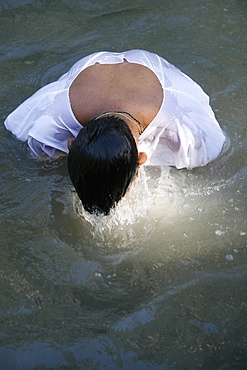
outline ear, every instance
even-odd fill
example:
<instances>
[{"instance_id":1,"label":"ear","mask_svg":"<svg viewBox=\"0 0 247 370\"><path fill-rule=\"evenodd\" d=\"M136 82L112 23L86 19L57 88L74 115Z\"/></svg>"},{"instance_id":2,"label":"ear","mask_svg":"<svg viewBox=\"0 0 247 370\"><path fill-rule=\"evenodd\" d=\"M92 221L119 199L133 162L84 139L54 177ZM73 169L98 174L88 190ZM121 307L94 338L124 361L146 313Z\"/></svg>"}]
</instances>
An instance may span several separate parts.
<instances>
[{"instance_id":1,"label":"ear","mask_svg":"<svg viewBox=\"0 0 247 370\"><path fill-rule=\"evenodd\" d=\"M70 151L70 148L75 139L76 138L71 138L73 139L69 139L67 142L67 146Z\"/></svg>"},{"instance_id":2,"label":"ear","mask_svg":"<svg viewBox=\"0 0 247 370\"><path fill-rule=\"evenodd\" d=\"M147 160L147 156L145 152L139 152L138 155L138 159L139 165L143 165L146 161Z\"/></svg>"}]
</instances>

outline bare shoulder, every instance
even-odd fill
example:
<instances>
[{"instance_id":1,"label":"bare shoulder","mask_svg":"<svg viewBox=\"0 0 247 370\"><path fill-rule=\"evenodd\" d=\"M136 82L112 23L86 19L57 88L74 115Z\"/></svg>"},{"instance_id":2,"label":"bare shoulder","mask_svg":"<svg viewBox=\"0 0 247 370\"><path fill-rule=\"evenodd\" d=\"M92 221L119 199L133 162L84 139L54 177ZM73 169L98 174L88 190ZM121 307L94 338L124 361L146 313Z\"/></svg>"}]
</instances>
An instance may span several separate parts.
<instances>
[{"instance_id":1,"label":"bare shoulder","mask_svg":"<svg viewBox=\"0 0 247 370\"><path fill-rule=\"evenodd\" d=\"M78 120L83 124L96 115L108 110L125 110L129 111L143 119L152 120L157 113L162 102L163 96L162 88L158 79L154 73L149 69L141 64L125 62L121 63L113 64L101 64L97 63L85 69L79 74L70 87L70 100L73 112Z\"/></svg>"}]
</instances>

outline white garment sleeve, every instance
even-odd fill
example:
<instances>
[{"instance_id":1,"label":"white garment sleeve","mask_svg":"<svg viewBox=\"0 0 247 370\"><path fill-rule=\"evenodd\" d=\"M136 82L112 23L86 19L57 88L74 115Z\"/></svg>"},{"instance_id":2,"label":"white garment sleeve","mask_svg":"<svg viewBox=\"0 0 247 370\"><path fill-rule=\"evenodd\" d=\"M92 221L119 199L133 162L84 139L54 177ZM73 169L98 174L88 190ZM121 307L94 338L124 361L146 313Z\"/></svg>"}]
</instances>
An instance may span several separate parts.
<instances>
[{"instance_id":1,"label":"white garment sleeve","mask_svg":"<svg viewBox=\"0 0 247 370\"><path fill-rule=\"evenodd\" d=\"M47 156L55 158L61 155L61 151L56 150L56 149L41 142L37 140L30 136L29 135L27 142L32 152L35 156L42 157L47 157Z\"/></svg>"}]
</instances>

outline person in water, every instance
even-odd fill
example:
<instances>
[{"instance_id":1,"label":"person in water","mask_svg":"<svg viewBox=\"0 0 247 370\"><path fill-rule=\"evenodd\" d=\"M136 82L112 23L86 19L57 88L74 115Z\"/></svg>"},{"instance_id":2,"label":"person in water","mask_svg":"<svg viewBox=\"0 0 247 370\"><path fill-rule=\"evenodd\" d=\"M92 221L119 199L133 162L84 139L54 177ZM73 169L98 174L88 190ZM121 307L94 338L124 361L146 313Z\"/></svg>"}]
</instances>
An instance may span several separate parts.
<instances>
[{"instance_id":1,"label":"person in water","mask_svg":"<svg viewBox=\"0 0 247 370\"><path fill-rule=\"evenodd\" d=\"M97 52L83 58L73 65L71 69L56 81L42 88L24 102L6 118L4 124L17 138L27 142L33 153L37 156L56 157L60 152L68 153L68 171L73 184L85 209L92 213L107 215L125 194L136 175L141 164L174 166L179 169L184 168L192 168L205 165L216 158L221 152L225 139L224 135L209 104L209 98L201 88L185 74L158 55L144 50L131 50L124 52Z\"/></svg>"}]
</instances>

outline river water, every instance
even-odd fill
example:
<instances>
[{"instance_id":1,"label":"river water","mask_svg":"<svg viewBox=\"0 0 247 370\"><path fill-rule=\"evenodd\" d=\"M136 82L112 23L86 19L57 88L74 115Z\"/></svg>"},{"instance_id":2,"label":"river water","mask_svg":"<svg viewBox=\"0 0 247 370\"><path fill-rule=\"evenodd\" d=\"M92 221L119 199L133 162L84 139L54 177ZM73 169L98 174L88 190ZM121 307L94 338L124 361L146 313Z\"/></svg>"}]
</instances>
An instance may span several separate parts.
<instances>
[{"instance_id":1,"label":"river water","mask_svg":"<svg viewBox=\"0 0 247 370\"><path fill-rule=\"evenodd\" d=\"M217 369L247 369L247 212L246 208L247 162L246 158L247 76L247 2L243 0L168 0L164 1L135 0L70 0L8 0L0 1L0 116L0 149L1 155L0 202L0 369L7 369ZM191 171L151 167L142 170L136 184L116 210L108 218L94 219L83 212L68 177L65 156L56 160L41 161L31 158L27 145L15 139L3 126L4 118L21 102L42 86L56 79L81 57L100 50L119 51L140 48L156 52L181 69L201 85L211 98L211 104L228 139L223 155L208 166Z\"/></svg>"}]
</instances>

